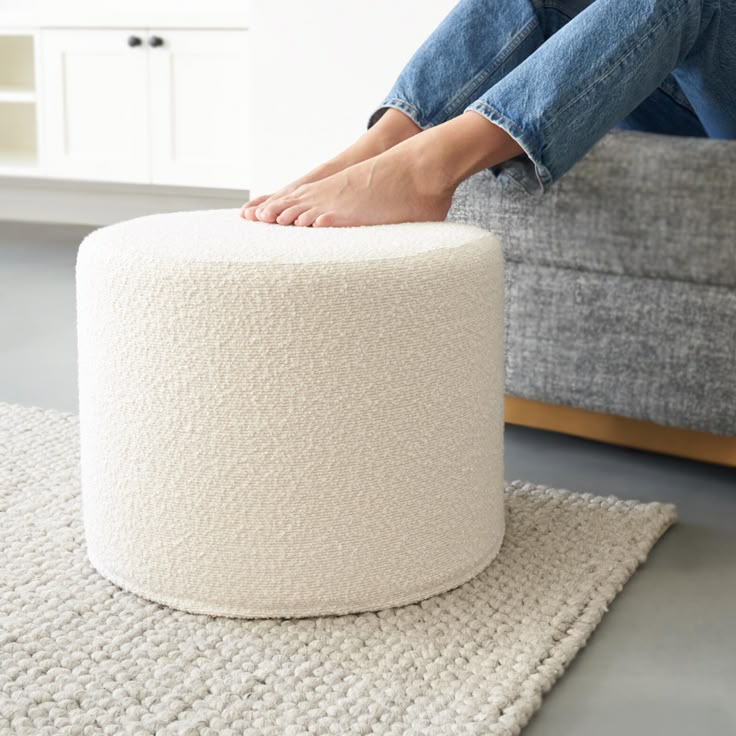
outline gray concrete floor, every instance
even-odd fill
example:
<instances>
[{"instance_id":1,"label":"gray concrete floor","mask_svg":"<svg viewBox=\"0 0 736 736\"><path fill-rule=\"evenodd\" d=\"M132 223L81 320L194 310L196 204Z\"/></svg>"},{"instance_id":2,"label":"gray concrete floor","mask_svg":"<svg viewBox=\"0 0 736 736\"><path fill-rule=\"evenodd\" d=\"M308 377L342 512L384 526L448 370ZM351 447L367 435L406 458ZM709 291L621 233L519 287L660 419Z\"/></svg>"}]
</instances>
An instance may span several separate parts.
<instances>
[{"instance_id":1,"label":"gray concrete floor","mask_svg":"<svg viewBox=\"0 0 736 736\"><path fill-rule=\"evenodd\" d=\"M612 605L588 643L552 690L524 732L527 736L694 735L728 736L736 732L736 470L606 445L558 434L507 426L505 478L526 480L550 486L624 498L675 502L681 521L666 533ZM28 224L0 222L0 400L77 413L74 270L78 242L92 229L85 227Z\"/></svg>"}]
</instances>

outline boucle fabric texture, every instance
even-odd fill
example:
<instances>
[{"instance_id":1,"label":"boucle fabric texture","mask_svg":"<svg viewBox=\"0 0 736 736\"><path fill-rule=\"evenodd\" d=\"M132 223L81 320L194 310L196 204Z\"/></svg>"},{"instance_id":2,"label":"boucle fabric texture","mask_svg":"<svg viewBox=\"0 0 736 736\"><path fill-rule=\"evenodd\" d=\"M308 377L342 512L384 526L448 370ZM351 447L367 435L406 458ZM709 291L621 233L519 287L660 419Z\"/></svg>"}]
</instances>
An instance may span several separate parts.
<instances>
[{"instance_id":1,"label":"boucle fabric texture","mask_svg":"<svg viewBox=\"0 0 736 736\"><path fill-rule=\"evenodd\" d=\"M0 583L0 733L21 736L64 736L77 733L175 736L283 736L376 734L380 736L515 736L540 705L543 696L585 643L618 592L676 517L673 505L620 500L515 481L505 484L507 531L499 554L487 568L460 587L403 607L339 616L287 619L251 619L215 617L172 609L120 589L96 572L85 555L79 477L79 421L75 414L0 403L0 483L2 576Z\"/></svg>"},{"instance_id":2,"label":"boucle fabric texture","mask_svg":"<svg viewBox=\"0 0 736 736\"><path fill-rule=\"evenodd\" d=\"M476 226L431 222L345 228L296 228L243 220L236 208L153 215L95 230L83 241L76 261L82 494L88 557L101 574L129 591L190 612L252 617L343 614L411 603L459 585L486 567L498 552L504 534L503 459L504 308L502 248L493 235Z\"/></svg>"},{"instance_id":3,"label":"boucle fabric texture","mask_svg":"<svg viewBox=\"0 0 736 736\"><path fill-rule=\"evenodd\" d=\"M736 434L736 331L733 327L736 310L736 141L682 137L614 129L541 197L531 196L513 186L505 186L487 169L468 178L456 190L447 221L475 224L497 234L503 245L506 269L506 393L516 396L730 436Z\"/></svg>"},{"instance_id":4,"label":"boucle fabric texture","mask_svg":"<svg viewBox=\"0 0 736 736\"><path fill-rule=\"evenodd\" d=\"M456 191L447 220L475 224L496 233L502 241L508 261L634 277L666 279L718 286L736 287L736 140L676 136L614 129L607 134L569 171L542 196L532 196L513 185L504 185L486 169L463 181Z\"/></svg>"},{"instance_id":5,"label":"boucle fabric texture","mask_svg":"<svg viewBox=\"0 0 736 736\"><path fill-rule=\"evenodd\" d=\"M506 389L509 394L560 404L569 404L590 410L627 416L667 425L736 436L736 289L657 279L638 278L507 262L505 267L506 287Z\"/></svg>"}]
</instances>

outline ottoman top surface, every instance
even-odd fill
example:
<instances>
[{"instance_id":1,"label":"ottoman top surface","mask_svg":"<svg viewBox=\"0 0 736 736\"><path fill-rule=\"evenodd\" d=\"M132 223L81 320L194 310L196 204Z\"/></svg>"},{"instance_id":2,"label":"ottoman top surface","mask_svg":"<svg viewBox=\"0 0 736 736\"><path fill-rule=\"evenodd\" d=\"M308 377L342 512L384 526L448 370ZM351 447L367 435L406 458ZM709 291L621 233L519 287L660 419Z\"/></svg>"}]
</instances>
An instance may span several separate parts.
<instances>
[{"instance_id":1,"label":"ottoman top surface","mask_svg":"<svg viewBox=\"0 0 736 736\"><path fill-rule=\"evenodd\" d=\"M239 209L209 209L147 215L97 229L84 238L85 248L109 248L116 254L157 261L303 263L316 262L347 262L401 258L439 249L457 247L494 237L490 232L478 226L452 222L419 222L349 227L330 227L318 228L255 222L241 218Z\"/></svg>"}]
</instances>

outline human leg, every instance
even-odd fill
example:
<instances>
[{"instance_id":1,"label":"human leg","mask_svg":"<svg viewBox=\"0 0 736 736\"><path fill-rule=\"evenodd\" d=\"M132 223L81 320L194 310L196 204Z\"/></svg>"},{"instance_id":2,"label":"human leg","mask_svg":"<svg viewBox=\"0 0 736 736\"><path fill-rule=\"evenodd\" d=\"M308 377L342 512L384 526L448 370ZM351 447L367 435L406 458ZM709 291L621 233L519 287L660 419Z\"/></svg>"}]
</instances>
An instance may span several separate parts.
<instances>
[{"instance_id":1,"label":"human leg","mask_svg":"<svg viewBox=\"0 0 736 736\"><path fill-rule=\"evenodd\" d=\"M661 86L650 95L635 109L614 127L619 129L632 130L670 135L697 137L708 137L706 130L687 100L678 95L673 97Z\"/></svg>"},{"instance_id":2,"label":"human leg","mask_svg":"<svg viewBox=\"0 0 736 736\"><path fill-rule=\"evenodd\" d=\"M486 89L494 84L536 50L545 40L539 9L529 0L460 0L410 58L379 105L370 114L366 125L369 130L390 107L403 111L423 130L447 121L457 115Z\"/></svg>"},{"instance_id":3,"label":"human leg","mask_svg":"<svg viewBox=\"0 0 736 736\"><path fill-rule=\"evenodd\" d=\"M273 193L258 196L245 203L241 209L241 217L254 221L258 219L255 214L256 209L271 198L283 198L303 184L324 178L345 168L382 152L420 131L410 118L397 110L392 110L390 115L385 116L378 125L365 132L349 147L307 173Z\"/></svg>"},{"instance_id":4,"label":"human leg","mask_svg":"<svg viewBox=\"0 0 736 736\"><path fill-rule=\"evenodd\" d=\"M320 180L303 185L285 197L260 205L258 217L261 221L286 225L339 227L419 221L444 221L452 202L452 195L459 182L474 172L522 152L514 140L502 130L474 112L467 112L424 131L373 157Z\"/></svg>"},{"instance_id":5,"label":"human leg","mask_svg":"<svg viewBox=\"0 0 736 736\"><path fill-rule=\"evenodd\" d=\"M240 214L248 219L259 219L255 212L268 203L282 200L303 184L316 181L375 155L431 125L442 123L459 113L484 87L498 79L536 49L545 40L531 0L461 0L450 12L414 54L401 72L388 94L387 103L372 115L366 131L349 149L273 194L257 196L244 204ZM412 100L418 98L420 93L422 102L422 113L412 106Z\"/></svg>"},{"instance_id":6,"label":"human leg","mask_svg":"<svg viewBox=\"0 0 736 736\"><path fill-rule=\"evenodd\" d=\"M605 133L639 108L703 41L703 36L710 32L714 6L703 0L628 0L623 14L621 0L594 0L567 22L531 55L465 108L480 113L509 133L525 151L524 156L495 168L498 173L509 177L531 192L543 191L581 158Z\"/></svg>"},{"instance_id":7,"label":"human leg","mask_svg":"<svg viewBox=\"0 0 736 736\"><path fill-rule=\"evenodd\" d=\"M564 173L593 143L618 122L636 113L670 76L672 70L702 38L712 18L699 0L630 0L629 14L622 23L617 0L554 0L587 6L570 21L553 30L551 37L509 70L482 95L462 108L479 83L502 69L510 55L496 49L503 62L478 67L472 60L463 70L464 81L450 101L438 95L445 77L458 81L456 63L426 72L431 44L427 42L397 81L385 103L370 115L369 128L393 105L408 114L425 132L374 158L307 187L296 196L269 203L263 219L268 222L341 226L440 218L448 203L447 187L457 185L458 161L467 161L465 171L459 170L461 179L484 165L504 172L524 186L546 186ZM477 148L468 151L467 140L456 133L471 120L459 112L486 117L488 137L473 140ZM543 33L537 20L517 32L515 50L533 33ZM503 105L487 103L497 97L518 115L504 114Z\"/></svg>"}]
</instances>

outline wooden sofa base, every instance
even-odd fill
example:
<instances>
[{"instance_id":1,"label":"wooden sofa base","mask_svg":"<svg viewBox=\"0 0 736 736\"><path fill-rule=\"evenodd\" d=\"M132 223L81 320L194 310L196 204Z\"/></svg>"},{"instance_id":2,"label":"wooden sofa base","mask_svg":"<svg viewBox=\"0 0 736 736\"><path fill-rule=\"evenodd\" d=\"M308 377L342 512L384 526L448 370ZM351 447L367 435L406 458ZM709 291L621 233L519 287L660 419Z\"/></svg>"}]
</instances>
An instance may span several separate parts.
<instances>
[{"instance_id":1,"label":"wooden sofa base","mask_svg":"<svg viewBox=\"0 0 736 736\"><path fill-rule=\"evenodd\" d=\"M736 467L736 437L711 434L704 432L661 425L653 422L596 412L569 406L552 404L506 395L505 400L505 422L513 424L559 432L602 442L702 461Z\"/></svg>"}]
</instances>

